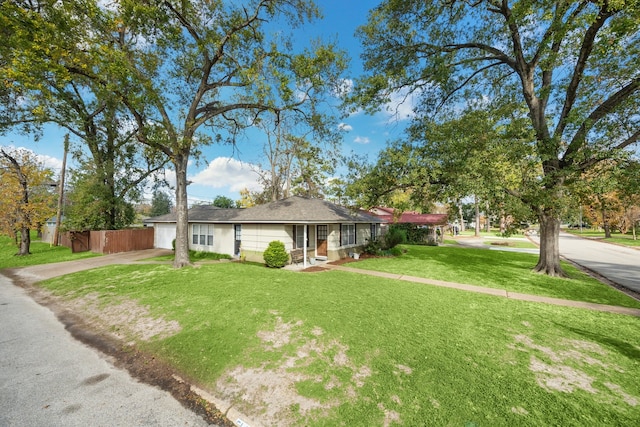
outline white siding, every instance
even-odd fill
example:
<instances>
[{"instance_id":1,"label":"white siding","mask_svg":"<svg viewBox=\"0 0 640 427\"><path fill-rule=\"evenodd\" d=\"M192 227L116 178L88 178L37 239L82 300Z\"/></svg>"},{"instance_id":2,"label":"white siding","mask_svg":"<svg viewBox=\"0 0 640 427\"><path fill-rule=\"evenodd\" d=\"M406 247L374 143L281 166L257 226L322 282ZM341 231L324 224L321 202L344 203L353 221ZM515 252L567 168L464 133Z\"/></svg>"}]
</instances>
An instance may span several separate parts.
<instances>
[{"instance_id":1,"label":"white siding","mask_svg":"<svg viewBox=\"0 0 640 427\"><path fill-rule=\"evenodd\" d=\"M292 226L283 224L242 224L242 249L248 251L263 252L271 241L278 240L284 243L286 251L293 250L293 245Z\"/></svg>"},{"instance_id":2,"label":"white siding","mask_svg":"<svg viewBox=\"0 0 640 427\"><path fill-rule=\"evenodd\" d=\"M176 223L153 223L154 231L154 247L157 248L172 249L172 243L176 236Z\"/></svg>"},{"instance_id":3,"label":"white siding","mask_svg":"<svg viewBox=\"0 0 640 427\"><path fill-rule=\"evenodd\" d=\"M340 236L340 224L330 224L328 227L328 250L335 250L341 247Z\"/></svg>"},{"instance_id":4,"label":"white siding","mask_svg":"<svg viewBox=\"0 0 640 427\"><path fill-rule=\"evenodd\" d=\"M235 239L233 225L231 224L216 224L214 232L214 252L234 256L234 245Z\"/></svg>"},{"instance_id":5,"label":"white siding","mask_svg":"<svg viewBox=\"0 0 640 427\"><path fill-rule=\"evenodd\" d=\"M229 224L216 224L196 223L196 224L205 226L209 230L208 226L213 228L213 245L202 245L193 243L193 224L189 225L189 248L196 251L211 252L233 256L234 242L233 225Z\"/></svg>"},{"instance_id":6,"label":"white siding","mask_svg":"<svg viewBox=\"0 0 640 427\"><path fill-rule=\"evenodd\" d=\"M370 224L356 224L356 243L358 246L362 246L366 245L369 241L371 234Z\"/></svg>"}]
</instances>

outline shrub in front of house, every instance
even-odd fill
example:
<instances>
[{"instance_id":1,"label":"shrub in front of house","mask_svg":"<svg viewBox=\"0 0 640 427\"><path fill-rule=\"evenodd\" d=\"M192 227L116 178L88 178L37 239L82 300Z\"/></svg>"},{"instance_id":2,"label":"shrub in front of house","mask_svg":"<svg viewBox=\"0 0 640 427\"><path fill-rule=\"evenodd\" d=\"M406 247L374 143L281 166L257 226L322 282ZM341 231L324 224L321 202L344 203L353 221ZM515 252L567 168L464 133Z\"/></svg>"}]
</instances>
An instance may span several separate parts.
<instances>
[{"instance_id":1,"label":"shrub in front of house","mask_svg":"<svg viewBox=\"0 0 640 427\"><path fill-rule=\"evenodd\" d=\"M407 243L407 238L406 231L398 228L391 228L383 235L383 239L382 250L388 250L393 248L399 244Z\"/></svg>"},{"instance_id":2,"label":"shrub in front of house","mask_svg":"<svg viewBox=\"0 0 640 427\"><path fill-rule=\"evenodd\" d=\"M189 250L190 259L191 261L214 260L220 260L224 259L231 260L232 258L230 255L211 252L199 251Z\"/></svg>"},{"instance_id":3,"label":"shrub in front of house","mask_svg":"<svg viewBox=\"0 0 640 427\"><path fill-rule=\"evenodd\" d=\"M285 266L289 260L289 256L285 249L284 243L280 241L273 241L269 243L268 248L263 252L263 258L267 267L274 268L281 268Z\"/></svg>"},{"instance_id":4,"label":"shrub in front of house","mask_svg":"<svg viewBox=\"0 0 640 427\"><path fill-rule=\"evenodd\" d=\"M364 253L371 255L377 256L381 256L383 253L381 246L381 239L375 239L370 241L365 245L363 249Z\"/></svg>"}]
</instances>

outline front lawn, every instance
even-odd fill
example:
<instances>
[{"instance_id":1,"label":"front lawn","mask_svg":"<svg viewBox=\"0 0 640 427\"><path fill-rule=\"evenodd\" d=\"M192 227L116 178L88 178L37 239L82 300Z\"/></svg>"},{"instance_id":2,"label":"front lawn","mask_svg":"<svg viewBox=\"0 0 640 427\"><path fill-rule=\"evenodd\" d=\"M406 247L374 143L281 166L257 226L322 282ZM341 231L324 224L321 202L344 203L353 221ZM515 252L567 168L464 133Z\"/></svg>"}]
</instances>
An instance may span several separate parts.
<instances>
[{"instance_id":1,"label":"front lawn","mask_svg":"<svg viewBox=\"0 0 640 427\"><path fill-rule=\"evenodd\" d=\"M533 254L498 251L461 247L437 247L410 245L405 245L406 253L399 257L368 259L348 264L351 267L453 282L502 289L513 292L538 295L572 300L629 307L640 308L640 302L590 277L566 262L561 263L563 267L571 279L554 278L532 272L539 256Z\"/></svg>"},{"instance_id":2,"label":"front lawn","mask_svg":"<svg viewBox=\"0 0 640 427\"><path fill-rule=\"evenodd\" d=\"M60 262L81 259L100 255L90 252L72 253L70 248L59 246L56 247L32 238L30 249L31 254L26 256L16 256L18 249L12 239L8 236L0 235L0 268L19 267Z\"/></svg>"},{"instance_id":3,"label":"front lawn","mask_svg":"<svg viewBox=\"0 0 640 427\"><path fill-rule=\"evenodd\" d=\"M530 241L526 239L521 238L517 239L501 238L492 238L486 237L483 239L485 245L500 247L515 248L535 249L539 247L534 244Z\"/></svg>"},{"instance_id":4,"label":"front lawn","mask_svg":"<svg viewBox=\"0 0 640 427\"><path fill-rule=\"evenodd\" d=\"M300 273L240 263L221 263L177 270L164 265L132 265L107 267L50 280L41 284L63 298L88 321L120 335L176 367L185 376L263 425L348 426L404 426L635 425L640 417L640 318L533 303L338 271ZM452 264L427 252L413 252L411 247L407 259L423 254L435 260L423 259L424 266ZM498 251L477 251L478 255L500 256ZM459 261L472 262L474 257L462 256Z\"/></svg>"}]
</instances>

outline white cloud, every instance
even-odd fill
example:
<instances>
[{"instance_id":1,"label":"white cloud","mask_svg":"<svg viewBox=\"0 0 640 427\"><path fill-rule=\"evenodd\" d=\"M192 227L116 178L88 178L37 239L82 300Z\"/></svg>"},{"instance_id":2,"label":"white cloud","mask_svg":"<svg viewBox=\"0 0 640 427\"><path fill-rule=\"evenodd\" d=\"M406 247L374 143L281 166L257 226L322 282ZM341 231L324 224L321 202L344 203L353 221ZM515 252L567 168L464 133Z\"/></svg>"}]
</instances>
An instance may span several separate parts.
<instances>
[{"instance_id":1,"label":"white cloud","mask_svg":"<svg viewBox=\"0 0 640 427\"><path fill-rule=\"evenodd\" d=\"M401 121L407 120L415 117L414 108L418 100L419 95L416 93L410 93L408 89L401 89L390 94L390 100L383 109L389 119Z\"/></svg>"},{"instance_id":2,"label":"white cloud","mask_svg":"<svg viewBox=\"0 0 640 427\"><path fill-rule=\"evenodd\" d=\"M368 144L371 142L369 138L367 137L357 136L354 140L355 143L360 144Z\"/></svg>"},{"instance_id":3,"label":"white cloud","mask_svg":"<svg viewBox=\"0 0 640 427\"><path fill-rule=\"evenodd\" d=\"M62 167L62 160L51 156L45 155L37 155L36 153L37 158L44 164L44 166L52 169L57 172L61 171Z\"/></svg>"},{"instance_id":4,"label":"white cloud","mask_svg":"<svg viewBox=\"0 0 640 427\"><path fill-rule=\"evenodd\" d=\"M46 168L52 169L55 173L59 173L62 168L62 160L52 156L39 154L29 148L23 147L16 147L12 145L8 145L9 150L23 150L30 153L34 157Z\"/></svg>"},{"instance_id":5,"label":"white cloud","mask_svg":"<svg viewBox=\"0 0 640 427\"><path fill-rule=\"evenodd\" d=\"M176 174L174 170L165 167L163 176L160 178L164 178L172 189L174 189L176 185L177 182L176 178Z\"/></svg>"},{"instance_id":6,"label":"white cloud","mask_svg":"<svg viewBox=\"0 0 640 427\"><path fill-rule=\"evenodd\" d=\"M347 132L349 132L353 130L353 128L351 125L344 123L340 123L338 126L339 130Z\"/></svg>"},{"instance_id":7,"label":"white cloud","mask_svg":"<svg viewBox=\"0 0 640 427\"><path fill-rule=\"evenodd\" d=\"M261 186L257 180L258 175L254 171L257 167L248 163L244 163L232 158L226 157L218 157L209 163L208 167L195 175L189 177L189 180L196 184L214 188L229 188L230 191L239 191L245 188L253 191L257 191L261 190Z\"/></svg>"},{"instance_id":8,"label":"white cloud","mask_svg":"<svg viewBox=\"0 0 640 427\"><path fill-rule=\"evenodd\" d=\"M349 94L353 91L354 84L353 80L349 79L343 79L334 90L334 96L340 98Z\"/></svg>"}]
</instances>

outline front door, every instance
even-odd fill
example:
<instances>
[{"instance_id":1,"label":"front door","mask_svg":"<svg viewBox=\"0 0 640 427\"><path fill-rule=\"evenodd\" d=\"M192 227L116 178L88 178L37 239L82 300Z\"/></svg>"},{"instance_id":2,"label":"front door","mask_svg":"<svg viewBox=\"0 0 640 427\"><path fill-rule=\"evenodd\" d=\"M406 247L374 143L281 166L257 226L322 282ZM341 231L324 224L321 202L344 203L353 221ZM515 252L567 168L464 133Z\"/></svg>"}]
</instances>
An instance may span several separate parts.
<instances>
[{"instance_id":1,"label":"front door","mask_svg":"<svg viewBox=\"0 0 640 427\"><path fill-rule=\"evenodd\" d=\"M327 256L327 247L328 225L318 225L316 234L317 238L316 247L316 256Z\"/></svg>"},{"instance_id":2,"label":"front door","mask_svg":"<svg viewBox=\"0 0 640 427\"><path fill-rule=\"evenodd\" d=\"M235 240L234 249L234 254L236 255L240 255L241 241L241 224L238 224L234 225L234 236Z\"/></svg>"}]
</instances>

